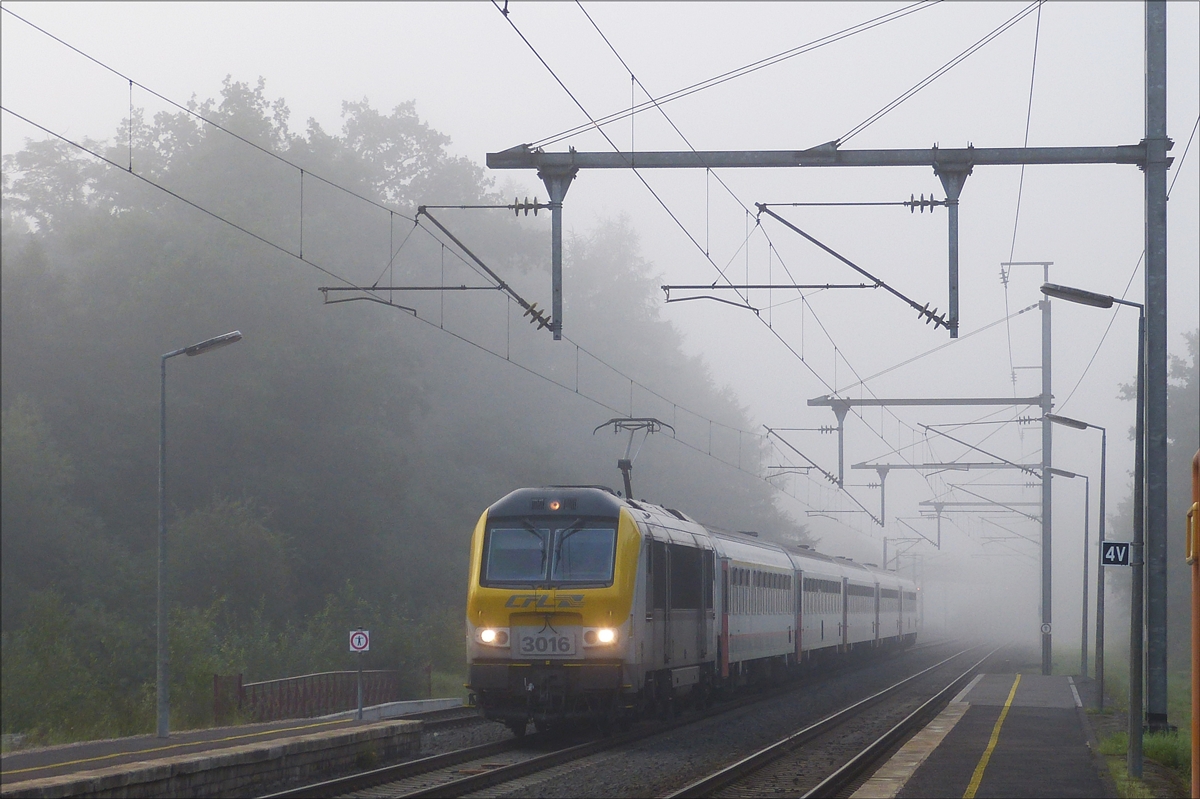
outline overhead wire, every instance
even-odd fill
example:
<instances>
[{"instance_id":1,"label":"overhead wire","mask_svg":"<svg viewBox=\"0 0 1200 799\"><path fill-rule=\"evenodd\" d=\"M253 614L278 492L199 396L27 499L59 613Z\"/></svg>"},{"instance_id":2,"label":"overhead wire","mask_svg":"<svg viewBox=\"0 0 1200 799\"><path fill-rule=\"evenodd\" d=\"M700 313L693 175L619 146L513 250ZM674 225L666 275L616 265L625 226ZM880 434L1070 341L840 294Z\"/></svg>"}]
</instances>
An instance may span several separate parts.
<instances>
[{"instance_id":1,"label":"overhead wire","mask_svg":"<svg viewBox=\"0 0 1200 799\"><path fill-rule=\"evenodd\" d=\"M1031 124L1032 106L1040 30L1041 5L1039 1L1032 60L1031 73L1023 146L1027 148ZM1009 262L1014 260L1015 250L1023 189L1025 166L1022 162L1020 169L1020 173L1010 249ZM1007 346L1013 396L1016 397L1016 372L1013 354L1011 326L1006 324ZM1007 315L1009 308L1009 281L1007 275L1003 280L1005 310Z\"/></svg>"},{"instance_id":2,"label":"overhead wire","mask_svg":"<svg viewBox=\"0 0 1200 799\"><path fill-rule=\"evenodd\" d=\"M937 5L942 0L921 0L817 39L687 86L657 97L647 93L648 100L629 109L624 109L596 119L589 118L589 124L581 124L530 143L531 148L548 146L588 131L622 120L655 106L659 106L735 79L811 51Z\"/></svg>"},{"instance_id":3,"label":"overhead wire","mask_svg":"<svg viewBox=\"0 0 1200 799\"><path fill-rule=\"evenodd\" d=\"M297 259L330 277L349 286L355 286L351 281L287 248L272 241L214 212L139 173L130 171L125 167L88 147L48 128L0 104L0 109L53 137L58 139L141 181L163 192L210 217L227 225L282 253Z\"/></svg>"},{"instance_id":4,"label":"overhead wire","mask_svg":"<svg viewBox=\"0 0 1200 799\"><path fill-rule=\"evenodd\" d=\"M632 81L636 81L643 91L649 97L653 97L643 84L636 78L635 74L595 21L583 6L581 0L576 0L576 3L608 47L621 64L629 73ZM810 305L802 292L800 292L800 299L808 308L835 350L835 367L836 365L836 354L841 354L843 360L850 369L857 375L857 373L833 340L824 326L816 312ZM724 181L719 175L706 164L706 176L711 175L715 176L720 184L726 191L745 211L748 215L750 212L749 208ZM665 111L658 103L654 103L656 107L670 125L690 149L700 158L700 156L696 149ZM807 362L802 353L797 355L803 364L829 389L833 390L833 386L824 380ZM757 218L754 231L761 231L768 243L769 247L769 252L774 251L774 244L766 230L762 228ZM782 342L795 354L795 350L783 341L782 337L773 327L771 323L760 319L772 332ZM746 239L730 259L730 265L736 256L748 243L750 235L748 234ZM908 426L901 418L889 409L883 409L890 415L900 424ZM781 257L780 260L781 265L794 283L795 279L791 273L790 269ZM735 289L735 293L742 297L746 306L737 306L750 308L748 296L741 295L741 292ZM725 274L725 270L718 268L719 276L729 282ZM854 414L866 423L866 421L861 412L856 409ZM886 441L881 432L874 431L874 428L867 424L868 428L875 432L881 439ZM707 246L703 251L706 257L709 257L709 252ZM706 195L706 210L707 208L707 193Z\"/></svg>"},{"instance_id":5,"label":"overhead wire","mask_svg":"<svg viewBox=\"0 0 1200 799\"><path fill-rule=\"evenodd\" d=\"M376 201L310 171L274 151L259 144L231 130L214 120L207 118L194 109L184 105L150 88L14 12L6 6L0 6L1 10L102 68L153 96L219 130L243 143L292 168L302 171L310 177L379 209L394 213L412 222L412 218ZM130 149L130 163L132 163L132 143ZM130 122L131 132L133 121L131 117ZM125 171L133 171L131 166Z\"/></svg>"},{"instance_id":6,"label":"overhead wire","mask_svg":"<svg viewBox=\"0 0 1200 799\"><path fill-rule=\"evenodd\" d=\"M131 172L124 166L98 152L51 129L1 104L1 110L122 172L135 178L225 225L307 265L346 286L360 289L370 296L362 298L404 310L419 321L479 350L506 361L528 373L575 394L616 414L622 414L623 410L568 385L493 350L429 319L422 317L415 309L395 304L326 267L223 216L137 172ZM566 339L581 352L646 392L714 426L765 440L764 436L754 431L745 431L695 412L675 402L626 374L575 341ZM681 445L765 482L766 478L677 437L672 438ZM445 244L423 225L419 227L445 248ZM469 268L474 266L451 248L452 253Z\"/></svg>"},{"instance_id":7,"label":"overhead wire","mask_svg":"<svg viewBox=\"0 0 1200 799\"><path fill-rule=\"evenodd\" d=\"M912 363L992 328L998 325L1008 323L1011 319L1037 308L1039 304L1035 303L1015 312L1006 314L1006 316L958 337L889 367L849 385L836 390L835 393L840 394Z\"/></svg>"},{"instance_id":8,"label":"overhead wire","mask_svg":"<svg viewBox=\"0 0 1200 799\"><path fill-rule=\"evenodd\" d=\"M589 119L593 123L592 127L596 128L609 143L619 154L620 150L610 138L596 125L596 121L573 94L567 89L565 85L552 70L544 59L540 55L529 41L517 28L515 22L506 14L504 14L505 18L535 55L539 60L551 73L555 79L564 89L579 108ZM957 58L934 75L932 79L928 79L917 87L915 91L912 90L900 99L900 103L922 88L927 85L946 71L959 63L967 57L975 52L985 44L993 39L1017 21L1018 21L1021 15L1018 15L1018 17L1001 26L990 34L991 39L986 36L982 43L978 43L966 51L965 55L961 54ZM637 78L634 72L599 26L583 6L579 0L576 0L577 5L616 58L622 66L630 75L631 83L636 82L647 96L653 98L653 96ZM731 283L722 270L713 263L707 248L700 247L698 242L682 224L674 214L659 197L640 174L634 166L630 164L631 168L641 181L651 192L667 212L714 268L716 268L720 277L725 279L727 283ZM820 374L815 371L811 365L807 362L802 353L797 353L795 349L787 342L783 338L779 333L767 320L763 320L760 315L759 319L785 346L794 355L819 379L828 389L833 390L833 386L828 383ZM659 104L651 100L647 105L653 103L674 130L693 152L697 154L698 162L706 167L706 176L710 174L716 174L708 165L703 163L703 159L688 139ZM832 339L824 325L816 314L814 309L813 313L824 333L834 347L835 351L835 368L837 355L841 354L842 359L856 376L858 375L844 355L840 353L840 349ZM740 204L749 215L749 208L737 196L720 177L716 175L718 181L734 200ZM873 427L868 423L862 413L856 409L855 414L878 436L887 443L881 431L875 431ZM909 426L889 409L885 409L899 424ZM781 265L792 279L794 283L795 280L785 262L780 258ZM745 301L745 307L751 307L747 298L741 295L741 292L735 288L735 292ZM767 239L770 249L773 250L774 246L764 229L763 234ZM883 112L885 113L899 103L897 102ZM883 115L881 114L873 119L868 123L875 121ZM756 224L756 230L761 229L761 225ZM800 297L803 299L803 292ZM746 245L744 241L742 247ZM807 300L804 305L808 305ZM749 236L746 237L748 242Z\"/></svg>"},{"instance_id":9,"label":"overhead wire","mask_svg":"<svg viewBox=\"0 0 1200 799\"><path fill-rule=\"evenodd\" d=\"M837 139L839 145L843 144L859 134L953 68L997 38L1032 12L1035 7L1040 7L1041 0L1035 0L1031 4L1006 21L932 73Z\"/></svg>"},{"instance_id":10,"label":"overhead wire","mask_svg":"<svg viewBox=\"0 0 1200 799\"><path fill-rule=\"evenodd\" d=\"M1064 410L1075 394L1084 380L1098 355L1119 313L1119 308L1114 308L1108 323L1097 344L1090 358L1071 391L1060 405L1059 409ZM1167 189L1167 199L1169 199L1197 133L1197 129L1200 128L1200 115L1194 124L1183 152L1179 160L1175 165L1176 171ZM1138 272L1141 268L1145 255L1144 248L1135 265L1125 288L1120 296L1121 300L1126 297Z\"/></svg>"}]
</instances>

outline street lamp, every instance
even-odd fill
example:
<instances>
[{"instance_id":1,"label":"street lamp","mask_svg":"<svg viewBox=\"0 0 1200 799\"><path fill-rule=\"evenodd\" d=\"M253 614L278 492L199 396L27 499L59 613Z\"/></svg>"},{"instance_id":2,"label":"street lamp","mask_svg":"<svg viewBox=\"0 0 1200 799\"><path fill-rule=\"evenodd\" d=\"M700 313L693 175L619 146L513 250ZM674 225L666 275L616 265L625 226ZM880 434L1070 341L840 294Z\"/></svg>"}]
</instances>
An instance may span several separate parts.
<instances>
[{"instance_id":1,"label":"street lamp","mask_svg":"<svg viewBox=\"0 0 1200 799\"><path fill-rule=\"evenodd\" d=\"M1097 710L1104 711L1104 650L1105 620L1105 570L1100 562L1097 571L1097 593L1095 670L1097 685ZM1054 423L1080 430L1091 428L1100 430L1102 434L1099 510L1098 551L1103 554L1105 541L1106 505L1106 428L1089 423L1055 414L1045 414L1043 418ZM1087 562L1085 553L1085 578L1087 571Z\"/></svg>"},{"instance_id":2,"label":"street lamp","mask_svg":"<svg viewBox=\"0 0 1200 799\"><path fill-rule=\"evenodd\" d=\"M1145 590L1144 585L1144 528L1145 506L1144 496L1145 468L1145 305L1076 288L1046 283L1040 289L1046 295L1093 307L1110 308L1115 304L1136 307L1139 312L1136 393L1134 501L1134 519L1133 540L1130 547L1131 589L1129 731L1129 747L1127 757L1127 770L1131 776L1140 777L1142 773L1143 735L1143 652ZM1160 631L1163 638L1161 651L1165 654L1165 630L1151 632L1152 640ZM1165 580L1165 562L1163 576Z\"/></svg>"},{"instance_id":3,"label":"street lamp","mask_svg":"<svg viewBox=\"0 0 1200 799\"><path fill-rule=\"evenodd\" d=\"M1086 679L1087 673L1088 617L1087 619L1088 605L1089 538L1090 496L1090 479L1088 475L1083 475L1052 467L1048 467L1048 471L1053 475L1068 478L1082 477L1085 481L1084 545L1083 550L1083 588L1081 642L1081 662L1080 677Z\"/></svg>"},{"instance_id":4,"label":"street lamp","mask_svg":"<svg viewBox=\"0 0 1200 799\"><path fill-rule=\"evenodd\" d=\"M196 356L240 341L243 337L238 330L162 355L160 366L160 430L158 494L159 504L158 558L157 571L156 666L157 738L169 738L168 632L167 607L165 592L166 550L166 372L167 360L178 355Z\"/></svg>"}]
</instances>

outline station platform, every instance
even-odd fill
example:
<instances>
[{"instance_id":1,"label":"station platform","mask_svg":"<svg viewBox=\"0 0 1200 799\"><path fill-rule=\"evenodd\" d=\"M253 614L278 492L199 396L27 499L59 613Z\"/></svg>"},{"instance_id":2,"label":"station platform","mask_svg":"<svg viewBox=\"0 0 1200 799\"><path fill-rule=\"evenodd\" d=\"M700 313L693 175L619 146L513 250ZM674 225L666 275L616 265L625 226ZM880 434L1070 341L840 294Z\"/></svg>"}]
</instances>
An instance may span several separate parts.
<instances>
[{"instance_id":1,"label":"station platform","mask_svg":"<svg viewBox=\"0 0 1200 799\"><path fill-rule=\"evenodd\" d=\"M251 789L366 763L383 763L419 752L422 723L403 716L439 709L430 702L394 703L364 710L364 720L358 721L354 712L325 717L171 733L167 739L146 735L9 752L0 757L0 797L17 797L116 796L194 796L243 794Z\"/></svg>"},{"instance_id":2,"label":"station platform","mask_svg":"<svg viewBox=\"0 0 1200 799\"><path fill-rule=\"evenodd\" d=\"M957 799L992 797L1116 797L1116 791L1100 754L1077 687L1071 677L1018 673L989 673L977 676L934 721L911 739L877 772L852 795L857 799L908 799L916 797L950 797Z\"/></svg>"}]
</instances>

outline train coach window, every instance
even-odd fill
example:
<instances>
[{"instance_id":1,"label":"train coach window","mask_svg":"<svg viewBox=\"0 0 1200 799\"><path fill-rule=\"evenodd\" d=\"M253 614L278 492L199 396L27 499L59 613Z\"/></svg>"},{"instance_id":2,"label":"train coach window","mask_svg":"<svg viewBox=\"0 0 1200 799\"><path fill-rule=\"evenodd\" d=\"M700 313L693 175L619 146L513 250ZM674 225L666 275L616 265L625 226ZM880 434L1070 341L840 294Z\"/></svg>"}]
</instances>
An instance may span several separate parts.
<instances>
[{"instance_id":1,"label":"train coach window","mask_svg":"<svg viewBox=\"0 0 1200 799\"><path fill-rule=\"evenodd\" d=\"M702 551L692 547L670 544L669 548L670 554L670 585L671 605L672 609L697 609L701 608L702 590Z\"/></svg>"}]
</instances>

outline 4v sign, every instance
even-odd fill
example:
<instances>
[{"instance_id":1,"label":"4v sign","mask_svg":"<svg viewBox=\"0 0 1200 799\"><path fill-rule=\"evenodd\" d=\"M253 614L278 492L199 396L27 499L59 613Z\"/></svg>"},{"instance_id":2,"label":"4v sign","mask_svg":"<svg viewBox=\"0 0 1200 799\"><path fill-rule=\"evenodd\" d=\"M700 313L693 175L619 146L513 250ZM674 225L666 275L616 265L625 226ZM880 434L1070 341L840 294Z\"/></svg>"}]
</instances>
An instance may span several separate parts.
<instances>
[{"instance_id":1,"label":"4v sign","mask_svg":"<svg viewBox=\"0 0 1200 799\"><path fill-rule=\"evenodd\" d=\"M1110 543L1106 542L1103 546L1102 559L1103 565L1122 565L1126 566L1130 565L1130 544L1126 543Z\"/></svg>"},{"instance_id":2,"label":"4v sign","mask_svg":"<svg viewBox=\"0 0 1200 799\"><path fill-rule=\"evenodd\" d=\"M361 653L369 651L370 645L370 634L368 630L361 630L350 631L349 642L349 651Z\"/></svg>"}]
</instances>

